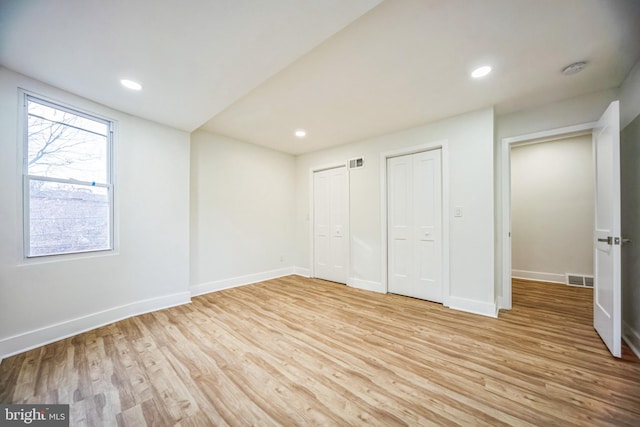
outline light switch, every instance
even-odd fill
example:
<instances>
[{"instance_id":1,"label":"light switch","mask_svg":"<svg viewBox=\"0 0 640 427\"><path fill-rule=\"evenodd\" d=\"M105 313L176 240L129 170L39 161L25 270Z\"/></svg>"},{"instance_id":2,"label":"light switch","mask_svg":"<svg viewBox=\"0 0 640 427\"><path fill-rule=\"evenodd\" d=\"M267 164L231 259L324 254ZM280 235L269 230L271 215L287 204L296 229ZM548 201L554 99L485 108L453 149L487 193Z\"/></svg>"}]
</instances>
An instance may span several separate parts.
<instances>
[{"instance_id":1,"label":"light switch","mask_svg":"<svg viewBox=\"0 0 640 427\"><path fill-rule=\"evenodd\" d=\"M462 207L455 207L454 213L454 217L462 217L463 215L462 211Z\"/></svg>"}]
</instances>

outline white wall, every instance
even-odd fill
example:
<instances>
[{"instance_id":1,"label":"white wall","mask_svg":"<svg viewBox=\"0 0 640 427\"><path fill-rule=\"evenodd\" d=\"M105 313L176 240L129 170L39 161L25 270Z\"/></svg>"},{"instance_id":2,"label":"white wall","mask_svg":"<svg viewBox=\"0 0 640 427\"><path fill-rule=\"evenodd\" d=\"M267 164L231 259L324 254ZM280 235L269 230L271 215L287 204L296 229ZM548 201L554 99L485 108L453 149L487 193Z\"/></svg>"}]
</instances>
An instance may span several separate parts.
<instances>
[{"instance_id":1,"label":"white wall","mask_svg":"<svg viewBox=\"0 0 640 427\"><path fill-rule=\"evenodd\" d=\"M598 120L610 103L618 98L619 93L617 89L612 89L593 93L569 99L531 109L524 110L505 115L498 116L496 122L497 140L498 144L503 138L516 136L559 128Z\"/></svg>"},{"instance_id":2,"label":"white wall","mask_svg":"<svg viewBox=\"0 0 640 427\"><path fill-rule=\"evenodd\" d=\"M565 272L593 276L593 259L594 185L591 134L514 147L511 152L512 271L515 277L561 282L565 282Z\"/></svg>"},{"instance_id":3,"label":"white wall","mask_svg":"<svg viewBox=\"0 0 640 427\"><path fill-rule=\"evenodd\" d=\"M463 218L450 218L450 290L449 303L451 307L493 315L495 314L494 273L493 138L494 122L492 109L486 109L418 127L300 156L296 159L296 192L297 196L296 223L296 265L308 269L310 265L310 170L315 167L339 163L358 156L365 156L365 168L350 171L350 272L349 285L365 289L384 292L382 272L381 200L380 154L398 149L447 140L449 149L450 193L449 203L451 215L455 206L464 207Z\"/></svg>"},{"instance_id":4,"label":"white wall","mask_svg":"<svg viewBox=\"0 0 640 427\"><path fill-rule=\"evenodd\" d=\"M610 102L618 99L618 90L614 89L594 93L546 105L540 107L516 112L507 115L497 116L496 121L496 138L495 142L496 158L496 174L495 179L496 193L496 228L498 235L496 241L496 272L495 291L497 295L501 297L503 288L502 264L503 255L502 232L503 227L502 206L502 182L504 173L502 167L501 145L504 138L517 136L597 121L606 109Z\"/></svg>"},{"instance_id":5,"label":"white wall","mask_svg":"<svg viewBox=\"0 0 640 427\"><path fill-rule=\"evenodd\" d=\"M633 347L636 354L640 357L640 166L640 62L638 62L621 87L621 123L621 180L622 236L631 239L633 243L622 246L622 293L623 335L626 341Z\"/></svg>"},{"instance_id":6,"label":"white wall","mask_svg":"<svg viewBox=\"0 0 640 427\"><path fill-rule=\"evenodd\" d=\"M292 273L293 255L295 195L294 182L294 156L202 131L195 131L191 138L191 290L194 295Z\"/></svg>"},{"instance_id":7,"label":"white wall","mask_svg":"<svg viewBox=\"0 0 640 427\"><path fill-rule=\"evenodd\" d=\"M135 314L189 301L188 287L189 247L189 137L187 133L121 113L96 104L7 70L0 67L0 357L8 355ZM115 143L115 200L117 228L117 250L109 255L53 257L49 260L24 260L22 256L21 167L18 125L18 87L67 104L114 119L117 127Z\"/></svg>"},{"instance_id":8,"label":"white wall","mask_svg":"<svg viewBox=\"0 0 640 427\"><path fill-rule=\"evenodd\" d=\"M623 129L633 121L640 113L640 61L638 61L627 76L620 88L621 120L621 129Z\"/></svg>"}]
</instances>

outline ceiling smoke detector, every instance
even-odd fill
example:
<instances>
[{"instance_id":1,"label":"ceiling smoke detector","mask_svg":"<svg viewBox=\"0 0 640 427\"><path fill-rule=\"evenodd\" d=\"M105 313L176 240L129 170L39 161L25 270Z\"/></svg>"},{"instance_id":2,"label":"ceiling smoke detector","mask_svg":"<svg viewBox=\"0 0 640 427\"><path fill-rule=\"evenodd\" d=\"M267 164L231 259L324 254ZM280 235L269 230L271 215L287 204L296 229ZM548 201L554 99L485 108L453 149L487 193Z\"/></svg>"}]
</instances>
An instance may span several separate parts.
<instances>
[{"instance_id":1,"label":"ceiling smoke detector","mask_svg":"<svg viewBox=\"0 0 640 427\"><path fill-rule=\"evenodd\" d=\"M561 72L565 75L570 75L575 74L581 71L586 67L587 63L588 62L582 61L578 62L576 62L569 65L565 67Z\"/></svg>"}]
</instances>

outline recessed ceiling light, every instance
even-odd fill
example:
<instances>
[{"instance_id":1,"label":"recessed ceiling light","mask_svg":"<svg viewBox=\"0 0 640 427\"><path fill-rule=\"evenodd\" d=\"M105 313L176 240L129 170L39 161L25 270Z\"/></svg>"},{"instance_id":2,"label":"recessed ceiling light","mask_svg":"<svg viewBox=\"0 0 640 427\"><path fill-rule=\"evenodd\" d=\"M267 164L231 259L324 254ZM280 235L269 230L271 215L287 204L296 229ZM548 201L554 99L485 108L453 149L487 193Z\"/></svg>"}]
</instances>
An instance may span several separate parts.
<instances>
[{"instance_id":1,"label":"recessed ceiling light","mask_svg":"<svg viewBox=\"0 0 640 427\"><path fill-rule=\"evenodd\" d=\"M564 68L562 72L565 75L571 75L577 73L581 71L586 67L587 63L586 61L579 61L581 62L576 62L569 65Z\"/></svg>"},{"instance_id":2,"label":"recessed ceiling light","mask_svg":"<svg viewBox=\"0 0 640 427\"><path fill-rule=\"evenodd\" d=\"M473 71L470 76L474 78L479 78L483 77L487 75L491 72L492 68L491 66L481 66Z\"/></svg>"},{"instance_id":3,"label":"recessed ceiling light","mask_svg":"<svg viewBox=\"0 0 640 427\"><path fill-rule=\"evenodd\" d=\"M295 132L295 136L299 138L302 138L306 136L306 131L303 129L297 129Z\"/></svg>"},{"instance_id":4,"label":"recessed ceiling light","mask_svg":"<svg viewBox=\"0 0 640 427\"><path fill-rule=\"evenodd\" d=\"M129 89L138 91L142 89L142 85L134 81L126 79L121 79L120 81L123 86Z\"/></svg>"}]
</instances>

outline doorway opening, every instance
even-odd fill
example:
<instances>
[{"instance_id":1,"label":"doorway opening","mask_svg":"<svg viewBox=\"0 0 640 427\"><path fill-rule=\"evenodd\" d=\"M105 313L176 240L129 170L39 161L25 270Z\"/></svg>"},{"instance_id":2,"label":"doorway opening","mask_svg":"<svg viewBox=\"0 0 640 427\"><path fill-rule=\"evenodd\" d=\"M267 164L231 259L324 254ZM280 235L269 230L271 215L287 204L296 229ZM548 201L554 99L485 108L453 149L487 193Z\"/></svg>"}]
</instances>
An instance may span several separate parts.
<instances>
[{"instance_id":1,"label":"doorway opening","mask_svg":"<svg viewBox=\"0 0 640 427\"><path fill-rule=\"evenodd\" d=\"M620 126L619 101L615 101L610 104L597 122L512 138L507 138L502 141L503 178L502 185L503 228L502 233L503 265L503 292L499 307L507 309L512 306L511 283L512 268L511 213L511 150L514 144L575 133L591 132L593 144L594 198L594 217L592 241L594 278L593 293L593 312L594 328L613 356L621 358L621 247L622 243L620 221Z\"/></svg>"},{"instance_id":2,"label":"doorway opening","mask_svg":"<svg viewBox=\"0 0 640 427\"><path fill-rule=\"evenodd\" d=\"M518 279L586 287L593 287L593 240L594 208L594 181L592 135L590 131L581 134L536 140L514 145L511 149L511 241L512 279Z\"/></svg>"},{"instance_id":3,"label":"doorway opening","mask_svg":"<svg viewBox=\"0 0 640 427\"><path fill-rule=\"evenodd\" d=\"M512 177L512 149L537 143L548 142L587 135L591 135L596 122L579 125L503 139L502 144L502 168L503 172L502 181L502 249L503 253L502 266L502 294L500 304L500 309L512 309L512 284L513 272L512 209L513 198L511 185ZM549 280L549 276L534 274L547 272L532 272L528 270L523 270L529 274L529 279L545 281L557 281ZM593 250L592 244L588 247ZM540 170L540 174L545 173Z\"/></svg>"},{"instance_id":4,"label":"doorway opening","mask_svg":"<svg viewBox=\"0 0 640 427\"><path fill-rule=\"evenodd\" d=\"M550 314L544 320L550 324L557 322L590 326L593 309L593 235L594 213L594 180L592 132L531 141L511 146L511 245L513 306L522 309L536 307Z\"/></svg>"}]
</instances>

